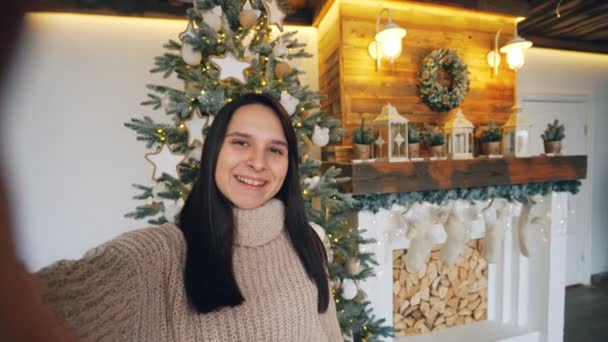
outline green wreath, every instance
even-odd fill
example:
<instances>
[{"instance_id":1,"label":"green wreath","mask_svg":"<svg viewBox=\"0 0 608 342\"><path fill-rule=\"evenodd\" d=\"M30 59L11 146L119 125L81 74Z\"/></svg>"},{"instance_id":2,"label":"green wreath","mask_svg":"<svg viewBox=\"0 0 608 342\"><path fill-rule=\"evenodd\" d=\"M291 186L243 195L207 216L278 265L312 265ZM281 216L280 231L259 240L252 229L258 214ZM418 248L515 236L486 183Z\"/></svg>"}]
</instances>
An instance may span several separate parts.
<instances>
[{"instance_id":1,"label":"green wreath","mask_svg":"<svg viewBox=\"0 0 608 342\"><path fill-rule=\"evenodd\" d=\"M467 66L454 50L448 49L436 49L424 58L423 62L418 74L420 95L423 101L433 110L439 112L448 111L458 106L463 100L469 89L470 83ZM437 79L438 71L442 68L448 72L452 78L452 87L447 87L439 83Z\"/></svg>"}]
</instances>

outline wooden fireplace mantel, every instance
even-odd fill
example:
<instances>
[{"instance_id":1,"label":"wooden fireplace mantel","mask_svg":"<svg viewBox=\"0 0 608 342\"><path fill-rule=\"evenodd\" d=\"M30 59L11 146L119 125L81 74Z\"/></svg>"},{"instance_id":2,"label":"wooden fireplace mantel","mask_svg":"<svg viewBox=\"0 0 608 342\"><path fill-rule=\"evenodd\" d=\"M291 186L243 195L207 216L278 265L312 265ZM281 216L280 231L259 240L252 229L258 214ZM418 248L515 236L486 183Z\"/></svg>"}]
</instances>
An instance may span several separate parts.
<instances>
[{"instance_id":1,"label":"wooden fireplace mantel","mask_svg":"<svg viewBox=\"0 0 608 342\"><path fill-rule=\"evenodd\" d=\"M412 162L400 162L394 163L386 162L364 163L324 163L326 167L335 166L343 170L342 176L350 177L351 181L345 184L345 190L355 195L375 193L390 193L477 187L500 185L535 183L584 179L587 171L587 156L568 156L516 158L449 160L443 160Z\"/></svg>"}]
</instances>

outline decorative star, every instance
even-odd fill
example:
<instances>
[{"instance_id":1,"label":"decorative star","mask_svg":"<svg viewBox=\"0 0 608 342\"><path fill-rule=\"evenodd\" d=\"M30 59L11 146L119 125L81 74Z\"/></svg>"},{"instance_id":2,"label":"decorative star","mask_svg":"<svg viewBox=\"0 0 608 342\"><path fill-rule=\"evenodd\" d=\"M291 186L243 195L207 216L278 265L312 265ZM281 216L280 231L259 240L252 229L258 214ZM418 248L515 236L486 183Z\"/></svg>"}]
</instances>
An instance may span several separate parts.
<instances>
[{"instance_id":1,"label":"decorative star","mask_svg":"<svg viewBox=\"0 0 608 342\"><path fill-rule=\"evenodd\" d=\"M165 143L158 151L154 153L149 153L145 155L146 159L153 164L154 168L153 173L153 180L159 180L162 176L164 172L174 178L179 179L178 163L179 164L185 159L186 155L177 154L173 153Z\"/></svg>"},{"instance_id":2,"label":"decorative star","mask_svg":"<svg viewBox=\"0 0 608 342\"><path fill-rule=\"evenodd\" d=\"M202 134L203 128L204 128L208 118L201 116L198 108L192 115L192 117L184 122L184 124L188 131L188 145L193 146L195 141L199 141L202 145L204 139Z\"/></svg>"},{"instance_id":3,"label":"decorative star","mask_svg":"<svg viewBox=\"0 0 608 342\"><path fill-rule=\"evenodd\" d=\"M268 25L275 24L280 31L283 32L283 21L286 16L287 15L283 12L278 3L277 0L261 0L267 12L267 21Z\"/></svg>"},{"instance_id":4,"label":"decorative star","mask_svg":"<svg viewBox=\"0 0 608 342\"><path fill-rule=\"evenodd\" d=\"M234 56L230 51L223 57L218 57L216 56L210 57L211 62L215 64L218 68L220 72L219 79L222 80L226 80L230 78L234 79L244 84L246 76L245 77L244 71L251 66L250 63L244 62L237 59Z\"/></svg>"}]
</instances>

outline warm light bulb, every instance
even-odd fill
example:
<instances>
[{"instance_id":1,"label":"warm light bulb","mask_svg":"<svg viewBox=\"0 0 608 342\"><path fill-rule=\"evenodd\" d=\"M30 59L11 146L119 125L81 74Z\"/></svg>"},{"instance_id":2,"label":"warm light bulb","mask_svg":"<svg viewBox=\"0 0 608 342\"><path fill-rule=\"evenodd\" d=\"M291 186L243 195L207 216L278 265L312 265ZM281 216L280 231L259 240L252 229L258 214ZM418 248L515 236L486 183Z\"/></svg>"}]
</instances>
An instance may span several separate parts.
<instances>
[{"instance_id":1,"label":"warm light bulb","mask_svg":"<svg viewBox=\"0 0 608 342\"><path fill-rule=\"evenodd\" d=\"M402 50L401 43L401 38L397 36L391 36L387 36L381 44L383 56L390 58L395 58L399 56Z\"/></svg>"},{"instance_id":2,"label":"warm light bulb","mask_svg":"<svg viewBox=\"0 0 608 342\"><path fill-rule=\"evenodd\" d=\"M507 62L510 68L516 70L520 68L524 65L524 55L527 49L531 47L532 43L516 35L515 37L509 41L506 45L502 47L499 51L507 54Z\"/></svg>"},{"instance_id":3,"label":"warm light bulb","mask_svg":"<svg viewBox=\"0 0 608 342\"><path fill-rule=\"evenodd\" d=\"M516 70L520 68L524 65L524 52L521 48L517 47L510 49L507 54L507 62L509 66L510 69L512 69Z\"/></svg>"},{"instance_id":4,"label":"warm light bulb","mask_svg":"<svg viewBox=\"0 0 608 342\"><path fill-rule=\"evenodd\" d=\"M380 45L382 52L383 57L386 57L390 59L394 59L400 55L402 48L402 40L406 35L407 31L406 30L391 22L389 22L382 31L376 34L375 39Z\"/></svg>"}]
</instances>

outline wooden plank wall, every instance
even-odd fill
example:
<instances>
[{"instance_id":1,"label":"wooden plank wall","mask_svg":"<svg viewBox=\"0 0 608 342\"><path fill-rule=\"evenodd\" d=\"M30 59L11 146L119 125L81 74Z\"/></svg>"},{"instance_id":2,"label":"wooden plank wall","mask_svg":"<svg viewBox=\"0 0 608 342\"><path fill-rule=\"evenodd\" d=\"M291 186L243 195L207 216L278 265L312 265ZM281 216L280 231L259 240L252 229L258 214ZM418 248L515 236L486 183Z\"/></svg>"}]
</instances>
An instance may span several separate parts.
<instances>
[{"instance_id":1,"label":"wooden plank wall","mask_svg":"<svg viewBox=\"0 0 608 342\"><path fill-rule=\"evenodd\" d=\"M319 32L320 89L329 95L328 109L334 114L340 113L344 128L351 132L359 123L362 116L371 121L388 101L402 114L414 123L444 124L450 114L434 112L423 103L418 94L418 71L424 57L433 50L439 48L454 48L467 64L470 74L471 90L460 106L466 116L477 125L484 125L492 121L501 124L507 121L514 100L516 74L506 66L506 58L503 54L498 76L492 77L490 68L486 62L486 54L493 48L496 31L503 29L499 45L503 45L512 36L514 17L409 2L336 0L332 8L338 7L338 20L325 16L320 22L319 27L331 24L333 31ZM403 41L403 51L393 65L383 60L380 70L375 71L375 61L368 55L368 45L375 35L377 17L383 7L390 8L394 22L407 29L407 35ZM335 85L336 51L334 39L339 39L338 52L341 58L340 87ZM336 103L336 96L340 96L340 108ZM381 27L386 23L386 16L382 17ZM343 145L350 145L350 139L345 139Z\"/></svg>"},{"instance_id":2,"label":"wooden plank wall","mask_svg":"<svg viewBox=\"0 0 608 342\"><path fill-rule=\"evenodd\" d=\"M342 63L341 54L342 48L341 44L342 38L341 27L341 23L339 19L339 7L337 3L333 5L328 4L326 12L324 15L324 20L318 24L318 28L319 50L318 54L319 66L319 84L320 90L328 98L321 103L322 108L326 109L331 116L342 119L342 94L341 90L342 84L341 80L342 72Z\"/></svg>"}]
</instances>

